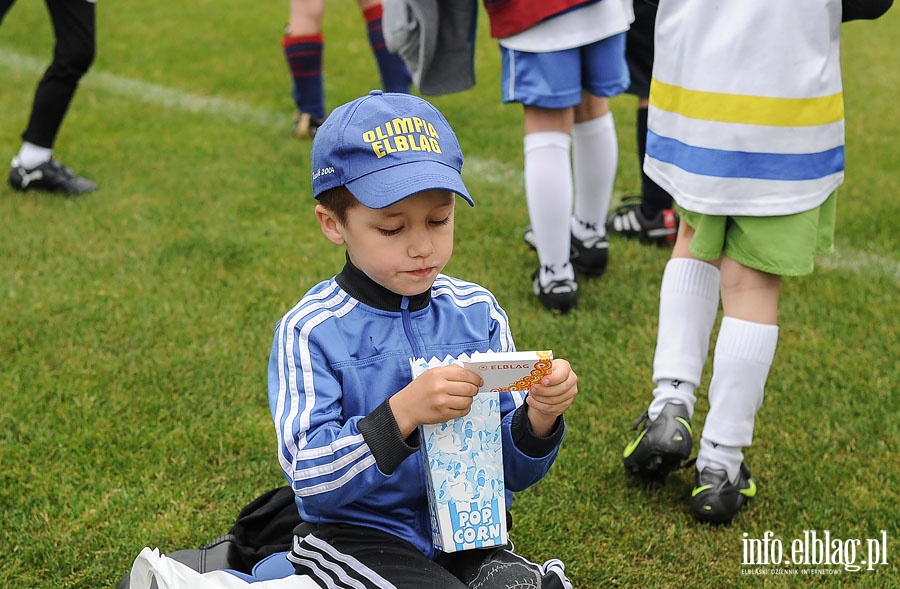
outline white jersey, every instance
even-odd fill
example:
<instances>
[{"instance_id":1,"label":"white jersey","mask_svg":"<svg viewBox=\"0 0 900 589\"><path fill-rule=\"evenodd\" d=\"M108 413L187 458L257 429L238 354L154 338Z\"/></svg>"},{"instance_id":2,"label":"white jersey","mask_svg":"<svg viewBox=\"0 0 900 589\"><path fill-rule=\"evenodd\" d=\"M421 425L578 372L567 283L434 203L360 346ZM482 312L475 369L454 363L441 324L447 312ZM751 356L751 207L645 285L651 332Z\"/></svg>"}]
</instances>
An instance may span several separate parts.
<instances>
[{"instance_id":1,"label":"white jersey","mask_svg":"<svg viewBox=\"0 0 900 589\"><path fill-rule=\"evenodd\" d=\"M839 49L842 0L708 0L666 1L659 4L655 36L656 46L650 97L647 149L644 170L686 210L715 215L772 216L802 212L819 206L843 181L844 159L844 116Z\"/></svg>"},{"instance_id":2,"label":"white jersey","mask_svg":"<svg viewBox=\"0 0 900 589\"><path fill-rule=\"evenodd\" d=\"M506 48L526 52L545 52L560 51L585 46L600 40L608 38L628 30L634 19L634 14L632 0L602 0L550 18L514 35L499 39L499 44Z\"/></svg>"}]
</instances>

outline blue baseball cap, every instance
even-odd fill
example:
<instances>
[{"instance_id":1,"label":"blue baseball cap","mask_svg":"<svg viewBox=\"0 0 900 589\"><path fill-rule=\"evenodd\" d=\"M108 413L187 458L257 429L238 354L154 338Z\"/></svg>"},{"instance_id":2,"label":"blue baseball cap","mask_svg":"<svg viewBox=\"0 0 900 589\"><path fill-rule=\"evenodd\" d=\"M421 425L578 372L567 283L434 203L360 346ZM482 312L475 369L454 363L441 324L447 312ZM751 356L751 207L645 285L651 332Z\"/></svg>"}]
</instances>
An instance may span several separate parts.
<instances>
[{"instance_id":1,"label":"blue baseball cap","mask_svg":"<svg viewBox=\"0 0 900 589\"><path fill-rule=\"evenodd\" d=\"M387 93L373 89L369 94L339 107L332 112L316 132L311 151L311 168L313 197L318 198L325 190L344 185L364 206L374 209L385 208L416 193L433 189L453 191L475 206L460 175L463 156L456 136L444 116L430 103L411 94Z\"/></svg>"}]
</instances>

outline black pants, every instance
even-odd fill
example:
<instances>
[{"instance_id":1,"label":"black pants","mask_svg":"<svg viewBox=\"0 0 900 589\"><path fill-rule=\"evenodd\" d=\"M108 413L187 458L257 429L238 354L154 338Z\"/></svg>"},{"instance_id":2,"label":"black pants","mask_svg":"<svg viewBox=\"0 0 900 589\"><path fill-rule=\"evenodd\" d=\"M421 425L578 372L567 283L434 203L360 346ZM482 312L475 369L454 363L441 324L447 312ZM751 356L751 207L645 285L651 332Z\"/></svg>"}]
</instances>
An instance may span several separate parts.
<instances>
[{"instance_id":1,"label":"black pants","mask_svg":"<svg viewBox=\"0 0 900 589\"><path fill-rule=\"evenodd\" d=\"M526 589L571 589L571 584L564 575L562 563L555 560L539 565L514 553L511 546L498 548L469 550L443 555L435 561L429 559L411 544L392 535L368 528L346 525L317 525L305 523L296 528L293 547L288 556L298 573L310 576L322 587L382 589L388 588L407 589L504 589L511 587Z\"/></svg>"},{"instance_id":2,"label":"black pants","mask_svg":"<svg viewBox=\"0 0 900 589\"><path fill-rule=\"evenodd\" d=\"M22 135L23 140L45 148L52 148L66 113L81 79L88 70L95 56L96 42L95 3L87 0L45 0L52 22L55 38L53 59L37 86L28 125ZM15 0L0 0L0 24L11 6Z\"/></svg>"},{"instance_id":3,"label":"black pants","mask_svg":"<svg viewBox=\"0 0 900 589\"><path fill-rule=\"evenodd\" d=\"M655 41L654 40L657 6L644 0L635 0L634 5L635 18L626 35L626 59L629 69L631 84L626 92L644 99L649 98L653 63ZM673 198L643 172L643 162L646 151L647 125L648 110L640 107L637 112L636 131L639 165L641 169L642 189L642 210L652 218L661 210L672 207Z\"/></svg>"}]
</instances>

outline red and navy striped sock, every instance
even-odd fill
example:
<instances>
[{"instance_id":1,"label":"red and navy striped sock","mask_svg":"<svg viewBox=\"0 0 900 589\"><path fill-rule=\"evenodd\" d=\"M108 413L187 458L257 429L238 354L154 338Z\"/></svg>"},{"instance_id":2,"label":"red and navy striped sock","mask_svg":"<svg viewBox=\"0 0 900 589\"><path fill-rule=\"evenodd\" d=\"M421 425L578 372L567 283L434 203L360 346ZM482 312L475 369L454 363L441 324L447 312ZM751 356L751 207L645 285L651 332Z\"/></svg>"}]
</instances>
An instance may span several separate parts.
<instances>
[{"instance_id":1,"label":"red and navy striped sock","mask_svg":"<svg viewBox=\"0 0 900 589\"><path fill-rule=\"evenodd\" d=\"M409 93L411 81L411 75L402 58L387 49L384 39L382 27L382 6L379 4L364 11L364 17L366 21L369 41L379 69L384 91L389 92Z\"/></svg>"},{"instance_id":2,"label":"red and navy striped sock","mask_svg":"<svg viewBox=\"0 0 900 589\"><path fill-rule=\"evenodd\" d=\"M296 36L285 36L282 41L285 58L291 74L293 84L292 89L292 95L298 110L318 118L325 118L325 102L322 70L324 42L322 33L312 35Z\"/></svg>"}]
</instances>

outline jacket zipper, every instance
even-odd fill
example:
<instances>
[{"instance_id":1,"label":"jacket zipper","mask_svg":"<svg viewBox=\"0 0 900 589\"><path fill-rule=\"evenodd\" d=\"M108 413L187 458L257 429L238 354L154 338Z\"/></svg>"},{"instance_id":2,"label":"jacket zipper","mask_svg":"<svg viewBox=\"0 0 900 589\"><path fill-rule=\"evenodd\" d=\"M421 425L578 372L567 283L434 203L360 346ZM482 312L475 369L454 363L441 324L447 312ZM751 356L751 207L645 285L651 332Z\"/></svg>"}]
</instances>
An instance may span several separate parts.
<instances>
[{"instance_id":1,"label":"jacket zipper","mask_svg":"<svg viewBox=\"0 0 900 589\"><path fill-rule=\"evenodd\" d=\"M428 359L424 357L417 340L413 334L409 309L409 297L403 296L401 300L401 315L404 331L407 339L412 349L415 359L423 359L427 362Z\"/></svg>"},{"instance_id":2,"label":"jacket zipper","mask_svg":"<svg viewBox=\"0 0 900 589\"><path fill-rule=\"evenodd\" d=\"M405 335L412 349L414 358L428 360L424 355L413 333L409 308L409 297L403 296L400 303L402 323ZM426 512L420 515L418 519L419 533L423 535L429 543L432 541L432 534L430 514ZM425 479L427 475L423 452L419 450L417 458L422 466L420 470L420 483L424 489L427 489L427 483ZM432 555L437 553L432 546Z\"/></svg>"}]
</instances>

